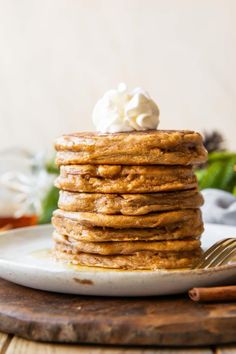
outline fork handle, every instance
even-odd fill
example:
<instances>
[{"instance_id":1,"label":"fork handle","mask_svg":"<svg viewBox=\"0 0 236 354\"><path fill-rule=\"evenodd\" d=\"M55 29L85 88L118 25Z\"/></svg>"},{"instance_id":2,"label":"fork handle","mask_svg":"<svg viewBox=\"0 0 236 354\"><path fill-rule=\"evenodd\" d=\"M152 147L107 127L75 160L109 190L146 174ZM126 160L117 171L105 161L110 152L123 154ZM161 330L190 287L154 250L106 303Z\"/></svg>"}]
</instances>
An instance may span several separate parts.
<instances>
[{"instance_id":1,"label":"fork handle","mask_svg":"<svg viewBox=\"0 0 236 354\"><path fill-rule=\"evenodd\" d=\"M194 288L190 290L189 290L188 294L190 298L194 301L199 302L209 302L236 301L236 286L220 286L222 287L218 287L198 288Z\"/></svg>"}]
</instances>

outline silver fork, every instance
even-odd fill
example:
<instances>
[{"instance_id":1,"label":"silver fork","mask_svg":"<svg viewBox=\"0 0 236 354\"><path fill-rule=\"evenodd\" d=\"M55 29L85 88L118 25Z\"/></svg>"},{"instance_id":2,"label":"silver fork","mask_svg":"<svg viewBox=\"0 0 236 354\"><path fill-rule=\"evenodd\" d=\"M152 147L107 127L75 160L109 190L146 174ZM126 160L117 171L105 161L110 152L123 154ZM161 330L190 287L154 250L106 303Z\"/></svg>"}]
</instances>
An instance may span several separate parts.
<instances>
[{"instance_id":1,"label":"silver fork","mask_svg":"<svg viewBox=\"0 0 236 354\"><path fill-rule=\"evenodd\" d=\"M205 269L219 266L225 264L231 260L234 255L236 255L236 238L226 238L216 243L212 246L205 252L204 253L200 261L195 267L195 269L200 269Z\"/></svg>"}]
</instances>

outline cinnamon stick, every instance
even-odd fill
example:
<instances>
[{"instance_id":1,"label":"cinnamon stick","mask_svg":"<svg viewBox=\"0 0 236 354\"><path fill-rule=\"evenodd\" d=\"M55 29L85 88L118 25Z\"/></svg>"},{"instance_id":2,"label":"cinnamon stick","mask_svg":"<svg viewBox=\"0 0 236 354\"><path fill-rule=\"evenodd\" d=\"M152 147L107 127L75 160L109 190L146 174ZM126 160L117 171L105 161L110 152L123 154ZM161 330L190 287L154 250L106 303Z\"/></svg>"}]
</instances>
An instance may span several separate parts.
<instances>
[{"instance_id":1,"label":"cinnamon stick","mask_svg":"<svg viewBox=\"0 0 236 354\"><path fill-rule=\"evenodd\" d=\"M3 232L7 231L12 229L12 225L10 224L8 224L2 227L0 227L0 233Z\"/></svg>"},{"instance_id":2,"label":"cinnamon stick","mask_svg":"<svg viewBox=\"0 0 236 354\"><path fill-rule=\"evenodd\" d=\"M199 302L211 302L232 301L236 301L236 286L222 286L220 287L197 288L194 288L190 290L189 290L188 294L190 298L194 301Z\"/></svg>"}]
</instances>

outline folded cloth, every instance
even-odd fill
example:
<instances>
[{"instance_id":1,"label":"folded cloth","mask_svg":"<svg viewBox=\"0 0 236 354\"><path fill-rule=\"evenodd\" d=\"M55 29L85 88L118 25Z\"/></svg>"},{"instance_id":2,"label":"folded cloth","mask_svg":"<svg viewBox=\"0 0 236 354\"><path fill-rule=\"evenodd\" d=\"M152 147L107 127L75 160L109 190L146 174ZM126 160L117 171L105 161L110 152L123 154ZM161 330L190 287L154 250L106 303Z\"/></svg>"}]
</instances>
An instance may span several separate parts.
<instances>
[{"instance_id":1,"label":"folded cloth","mask_svg":"<svg viewBox=\"0 0 236 354\"><path fill-rule=\"evenodd\" d=\"M202 208L203 218L204 222L213 223L232 225L236 225L236 197L231 194L232 193L227 192L217 189L206 189L202 191L205 202Z\"/></svg>"}]
</instances>

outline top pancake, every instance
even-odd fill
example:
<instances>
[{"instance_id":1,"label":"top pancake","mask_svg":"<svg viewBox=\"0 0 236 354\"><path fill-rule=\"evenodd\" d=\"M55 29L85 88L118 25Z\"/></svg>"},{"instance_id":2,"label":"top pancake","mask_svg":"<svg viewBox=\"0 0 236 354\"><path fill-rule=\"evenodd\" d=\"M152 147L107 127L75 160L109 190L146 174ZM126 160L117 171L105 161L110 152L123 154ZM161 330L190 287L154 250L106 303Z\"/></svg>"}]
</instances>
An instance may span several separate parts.
<instances>
[{"instance_id":1,"label":"top pancake","mask_svg":"<svg viewBox=\"0 0 236 354\"><path fill-rule=\"evenodd\" d=\"M108 134L103 134L87 132L80 132L72 134L64 135L56 140L55 147L57 151L56 162L58 165L81 164L104 164L143 165L149 164L178 165L188 165L199 164L205 162L207 158L207 153L203 145L202 138L200 134L196 132L190 131L154 130L143 131L127 132Z\"/></svg>"}]
</instances>

